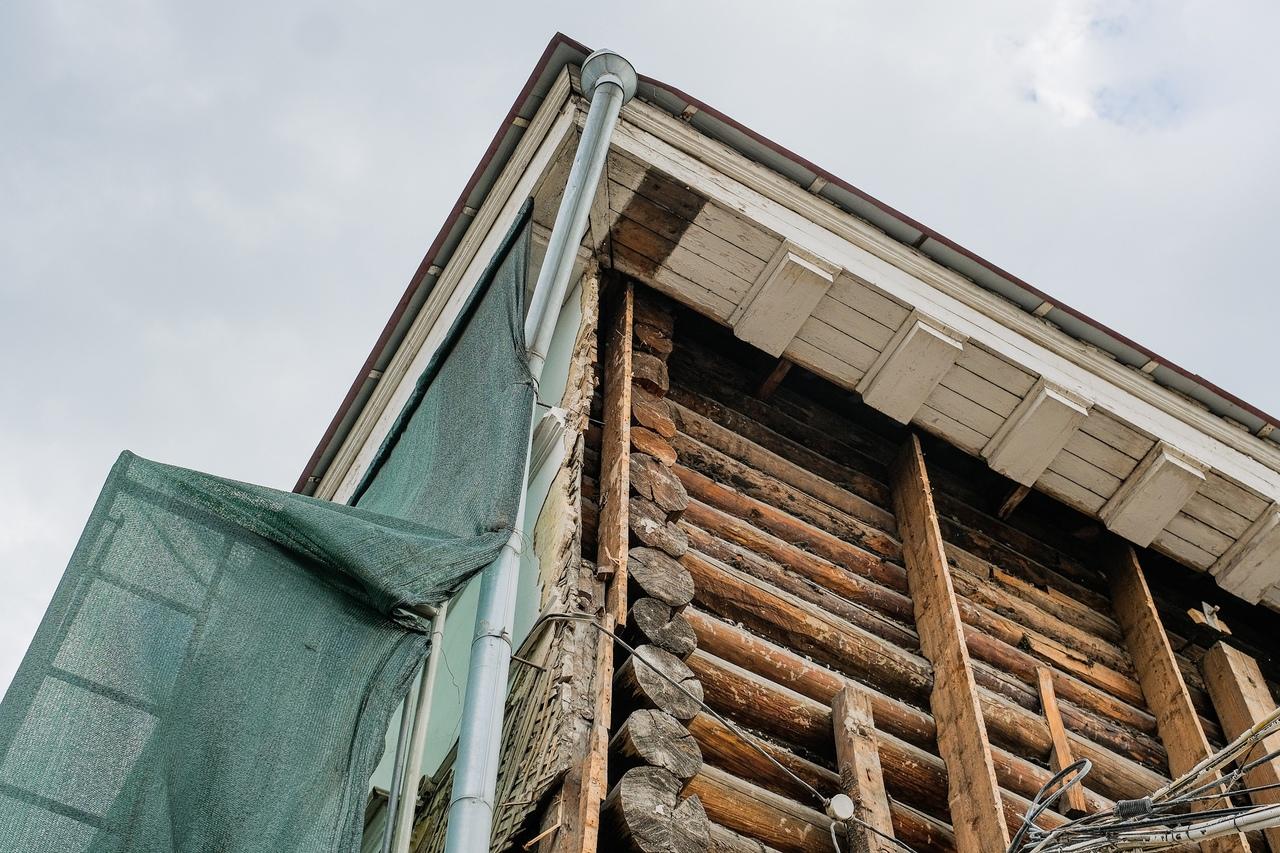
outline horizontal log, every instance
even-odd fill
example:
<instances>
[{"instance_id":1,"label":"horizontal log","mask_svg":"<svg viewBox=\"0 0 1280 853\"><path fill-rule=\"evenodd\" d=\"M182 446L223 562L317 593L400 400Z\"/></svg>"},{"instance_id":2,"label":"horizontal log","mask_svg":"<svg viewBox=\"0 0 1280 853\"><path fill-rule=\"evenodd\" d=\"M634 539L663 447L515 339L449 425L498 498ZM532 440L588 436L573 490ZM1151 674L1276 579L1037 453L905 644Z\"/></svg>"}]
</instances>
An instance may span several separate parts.
<instances>
[{"instance_id":1,"label":"horizontal log","mask_svg":"<svg viewBox=\"0 0 1280 853\"><path fill-rule=\"evenodd\" d=\"M654 354L646 352L633 352L632 367L633 382L653 394L662 395L666 393L669 387L669 376L666 362Z\"/></svg>"},{"instance_id":2,"label":"horizontal log","mask_svg":"<svg viewBox=\"0 0 1280 853\"><path fill-rule=\"evenodd\" d=\"M702 682L709 704L721 713L735 718L740 724L824 757L833 755L834 742L830 706L773 683L741 667L698 650L689 660L689 666ZM946 817L947 792L945 763L935 753L912 745L888 733L877 720L876 743L884 773L885 784L891 796L938 817ZM1028 801L1051 776L1051 772L998 748L991 749L998 781L1005 790L1005 810L1016 827ZM698 737L709 761L720 764L730 759L745 776L747 768L754 768L753 782L785 782L775 768L758 764L763 758L733 734L706 741ZM1091 808L1098 810L1110 807L1110 801L1090 793ZM718 732L717 727L694 721L695 735ZM828 795L838 792L838 787L822 791ZM792 781L789 790L797 791Z\"/></svg>"},{"instance_id":3,"label":"horizontal log","mask_svg":"<svg viewBox=\"0 0 1280 853\"><path fill-rule=\"evenodd\" d=\"M746 548L761 547L771 559L787 561L822 586L894 617L906 618L900 611L906 595L895 601L890 592L906 593L906 574L901 566L891 563L761 501L743 495L680 464L675 470L694 500L686 514L690 522L735 539ZM1134 680L1113 671L1055 654L1047 662L1069 667L1076 672L1055 674L1055 686L1063 699L1149 734L1155 731L1155 718L1141 709L1142 693ZM968 629L965 635L970 654L1018 677L1024 685L1019 698L1028 709L1036 707L1037 659L1014 645L976 629L974 624L1009 635L1009 621L966 600L958 602ZM783 541L769 541L748 528L757 527ZM1042 649L1053 651L1052 642L1036 638ZM823 558L797 557L796 550ZM884 593L871 588L875 585L888 588Z\"/></svg>"},{"instance_id":4,"label":"horizontal log","mask_svg":"<svg viewBox=\"0 0 1280 853\"><path fill-rule=\"evenodd\" d=\"M631 446L639 452L653 457L667 467L675 464L677 457L676 451L668 441L656 432L645 427L634 425L630 431Z\"/></svg>"},{"instance_id":5,"label":"horizontal log","mask_svg":"<svg viewBox=\"0 0 1280 853\"><path fill-rule=\"evenodd\" d=\"M681 723L669 714L649 709L643 709L632 712L613 736L609 746L616 755L668 771L679 780L689 779L698 772L702 764L702 755L696 739Z\"/></svg>"},{"instance_id":6,"label":"horizontal log","mask_svg":"<svg viewBox=\"0 0 1280 853\"><path fill-rule=\"evenodd\" d=\"M699 649L815 701L817 708L829 706L835 694L848 682L842 675L692 607L684 612L699 639ZM1053 745L1045 719L979 688L984 718L993 742L1001 748L992 751L998 777L1004 786L1027 792L1032 783L1017 782L1014 774L1023 773L1023 766L1005 759L1015 754L1046 761ZM1111 798L1133 798L1143 796L1167 781L1165 777L1071 732L1067 733L1076 757L1087 757L1095 764L1087 787ZM870 693L877 729L916 747L932 751L936 732L931 715L872 689ZM811 709L798 708L789 719L813 730L811 746L823 750L822 723ZM1038 786L1043 780L1036 774L1034 784Z\"/></svg>"},{"instance_id":7,"label":"horizontal log","mask_svg":"<svg viewBox=\"0 0 1280 853\"><path fill-rule=\"evenodd\" d=\"M672 608L680 608L692 601L694 594L694 583L687 569L676 560L663 551L647 547L634 547L627 553L627 577L643 594L656 599Z\"/></svg>"},{"instance_id":8,"label":"horizontal log","mask_svg":"<svg viewBox=\"0 0 1280 853\"><path fill-rule=\"evenodd\" d=\"M673 417L672 404L667 400L635 385L632 389L632 416L635 422L654 431L664 438L670 440L676 435L677 427Z\"/></svg>"},{"instance_id":9,"label":"horizontal log","mask_svg":"<svg viewBox=\"0 0 1280 853\"><path fill-rule=\"evenodd\" d=\"M1129 702L1141 704L1142 698L1126 654L1116 645L1101 640L1029 604L1016 605L1017 598L1006 593L986 594L987 585L972 578L957 587L961 595L976 595L1014 609L1022 624L982 607L970 607L965 620L1015 646L1026 633L1032 653ZM852 542L894 562L901 562L901 546L897 538L853 517L812 496L683 433L673 440L683 465L719 483L732 483L737 493L772 506L845 541ZM722 502L732 493L716 492L702 497L727 512L738 514L746 502L738 500L727 506ZM1083 656L1076 658L1056 644L1058 640L1080 649ZM824 481L823 493L828 497L841 490ZM743 455L750 455L750 443L741 439ZM889 585L894 590L904 590L905 579ZM690 419L700 417L689 412Z\"/></svg>"},{"instance_id":10,"label":"horizontal log","mask_svg":"<svg viewBox=\"0 0 1280 853\"><path fill-rule=\"evenodd\" d=\"M679 557L688 549L687 535L675 522L668 520L668 513L652 501L642 498L632 497L629 502L629 523L631 531L640 542L646 545L660 549L674 557Z\"/></svg>"},{"instance_id":11,"label":"horizontal log","mask_svg":"<svg viewBox=\"0 0 1280 853\"><path fill-rule=\"evenodd\" d=\"M652 500L661 508L670 513L680 513L687 507L689 499L685 488L668 465L647 453L637 452L630 454L630 484L632 489L642 497Z\"/></svg>"},{"instance_id":12,"label":"horizontal log","mask_svg":"<svg viewBox=\"0 0 1280 853\"><path fill-rule=\"evenodd\" d=\"M830 820L821 812L733 776L710 765L704 765L704 769L687 784L686 790L700 798L711 821L743 835L754 838L784 853L831 853ZM950 827L897 803L890 803L895 836L920 853L954 853L953 838Z\"/></svg>"},{"instance_id":13,"label":"horizontal log","mask_svg":"<svg viewBox=\"0 0 1280 853\"><path fill-rule=\"evenodd\" d=\"M763 844L757 840L740 834L713 822L710 826L710 845L707 853L778 853L775 849Z\"/></svg>"},{"instance_id":14,"label":"horizontal log","mask_svg":"<svg viewBox=\"0 0 1280 853\"><path fill-rule=\"evenodd\" d=\"M628 635L637 645L652 644L683 659L697 647L697 639L685 616L674 612L673 608L656 599L645 597L634 600L628 618Z\"/></svg>"},{"instance_id":15,"label":"horizontal log","mask_svg":"<svg viewBox=\"0 0 1280 853\"><path fill-rule=\"evenodd\" d=\"M653 646L640 646L617 670L617 683L622 690L643 703L665 712L682 721L690 720L698 711L703 697L703 687L686 664L668 652Z\"/></svg>"},{"instance_id":16,"label":"horizontal log","mask_svg":"<svg viewBox=\"0 0 1280 853\"><path fill-rule=\"evenodd\" d=\"M626 846L641 853L703 853L710 845L708 817L696 795L680 799L681 782L668 772L657 767L637 767L626 772L605 798L602 810L610 829Z\"/></svg>"}]
</instances>

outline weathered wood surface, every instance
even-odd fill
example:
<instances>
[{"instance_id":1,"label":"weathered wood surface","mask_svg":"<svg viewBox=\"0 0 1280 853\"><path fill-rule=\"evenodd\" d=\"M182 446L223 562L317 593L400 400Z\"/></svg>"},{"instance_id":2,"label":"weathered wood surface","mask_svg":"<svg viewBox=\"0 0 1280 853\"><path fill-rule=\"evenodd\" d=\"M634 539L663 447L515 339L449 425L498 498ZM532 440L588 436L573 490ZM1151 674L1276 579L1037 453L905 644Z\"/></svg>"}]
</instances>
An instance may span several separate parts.
<instances>
[{"instance_id":1,"label":"weathered wood surface","mask_svg":"<svg viewBox=\"0 0 1280 853\"><path fill-rule=\"evenodd\" d=\"M710 765L705 765L685 789L699 797L712 821L733 831L755 838L783 853L831 853L830 819L815 809L747 782ZM950 827L917 811L894 803L891 807L895 836L922 853L951 853L955 850Z\"/></svg>"},{"instance_id":2,"label":"weathered wood surface","mask_svg":"<svg viewBox=\"0 0 1280 853\"><path fill-rule=\"evenodd\" d=\"M836 753L842 791L853 800L855 820L846 825L846 835L855 853L886 853L895 847L883 835L892 836L892 824L881 765L870 697L865 690L851 684L842 689L833 699L832 718Z\"/></svg>"},{"instance_id":3,"label":"weathered wood surface","mask_svg":"<svg viewBox=\"0 0 1280 853\"><path fill-rule=\"evenodd\" d=\"M715 823L710 823L710 842L709 853L777 853L776 848L769 847L754 838L749 838Z\"/></svg>"},{"instance_id":4,"label":"weathered wood surface","mask_svg":"<svg viewBox=\"0 0 1280 853\"><path fill-rule=\"evenodd\" d=\"M669 387L669 379L667 365L664 360L650 353L644 352L635 352L633 356L633 378L634 382L654 394L665 394Z\"/></svg>"},{"instance_id":5,"label":"weathered wood surface","mask_svg":"<svg viewBox=\"0 0 1280 853\"><path fill-rule=\"evenodd\" d=\"M640 853L703 853L710 844L708 818L698 798L694 795L680 800L681 782L668 771L655 767L636 767L626 772L605 799L603 810L609 821L609 828L623 844Z\"/></svg>"},{"instance_id":6,"label":"weathered wood surface","mask_svg":"<svg viewBox=\"0 0 1280 853\"><path fill-rule=\"evenodd\" d=\"M633 496L629 503L629 520L631 530L639 541L646 545L661 549L675 558L684 554L688 547L687 536L675 522L669 521L667 512L650 500Z\"/></svg>"},{"instance_id":7,"label":"weathered wood surface","mask_svg":"<svg viewBox=\"0 0 1280 853\"><path fill-rule=\"evenodd\" d=\"M672 608L680 608L692 601L694 594L694 583L687 569L665 552L650 547L635 547L628 552L627 569L628 577L645 595L657 599Z\"/></svg>"},{"instance_id":8,"label":"weathered wood surface","mask_svg":"<svg viewBox=\"0 0 1280 853\"><path fill-rule=\"evenodd\" d=\"M1043 714L1048 725L1053 745L1051 756L1051 768L1058 773L1074 761L1066 730L1062 720L1053 684L1051 671L1046 667L1041 667L1038 672L1039 678L1039 688ZM1088 810L1084 789L1080 785L1076 785L1066 791L1064 814L1072 818L1083 816Z\"/></svg>"},{"instance_id":9,"label":"weathered wood surface","mask_svg":"<svg viewBox=\"0 0 1280 853\"><path fill-rule=\"evenodd\" d=\"M689 496L684 486L670 468L671 462L666 462L648 454L636 452L631 455L631 487L642 497L652 500L661 508L670 513L680 513L688 506Z\"/></svg>"},{"instance_id":10,"label":"weathered wood surface","mask_svg":"<svg viewBox=\"0 0 1280 853\"><path fill-rule=\"evenodd\" d=\"M1235 739L1274 712L1276 703L1255 659L1220 641L1208 651L1201 662L1205 680L1227 737ZM1280 785L1280 759L1273 759L1257 766L1244 777L1248 786ZM1252 760L1280 749L1280 735L1270 735L1248 758ZM1280 787L1251 794L1252 802L1258 805L1280 803ZM1267 842L1273 852L1280 851L1280 828L1272 828L1265 831Z\"/></svg>"},{"instance_id":11,"label":"weathered wood surface","mask_svg":"<svg viewBox=\"0 0 1280 853\"><path fill-rule=\"evenodd\" d=\"M704 689L687 665L670 653L654 646L642 646L617 669L617 685L641 702L665 712L682 721L689 721L698 712Z\"/></svg>"},{"instance_id":12,"label":"weathered wood surface","mask_svg":"<svg viewBox=\"0 0 1280 853\"><path fill-rule=\"evenodd\" d=\"M703 684L708 703L719 712L733 716L741 724L769 736L773 740L819 756L834 756L832 707L771 682L753 672L700 650L689 658L690 667ZM884 774L885 785L890 795L938 817L946 817L947 769L939 757L928 750L932 745L916 746L878 728L873 735ZM725 767L726 761L759 783L796 795L800 793L791 782L760 761L756 752L739 740L715 737L719 727L699 717L690 724L710 761ZM998 748L992 750L997 779L1005 789L1005 812L1016 827L1027 801L1050 777L1050 771ZM838 782L838 778L825 769L819 774L786 760L782 761L816 787L818 781ZM1110 806L1106 799L1090 794L1090 803L1095 809ZM874 691L868 691L873 707L878 704Z\"/></svg>"},{"instance_id":13,"label":"weathered wood surface","mask_svg":"<svg viewBox=\"0 0 1280 853\"><path fill-rule=\"evenodd\" d=\"M631 392L632 327L634 295L632 284L627 283L620 286L604 336L603 371L603 405L599 486L596 499L597 511L597 571L602 576L621 576L620 591L614 594L609 609L620 623L625 622L625 569L629 523L628 513L630 490L629 465Z\"/></svg>"},{"instance_id":14,"label":"weathered wood surface","mask_svg":"<svg viewBox=\"0 0 1280 853\"><path fill-rule=\"evenodd\" d=\"M655 431L643 426L633 426L631 430L631 443L633 448L638 451L649 455L660 461L663 465L670 466L674 464L677 458L675 450L669 442Z\"/></svg>"},{"instance_id":15,"label":"weathered wood surface","mask_svg":"<svg viewBox=\"0 0 1280 853\"><path fill-rule=\"evenodd\" d=\"M651 644L667 651L680 658L686 658L697 646L697 637L687 619L681 614L674 612L673 608L656 599L646 597L637 599L632 605L628 621L630 636L634 639L639 638L639 644Z\"/></svg>"},{"instance_id":16,"label":"weathered wood surface","mask_svg":"<svg viewBox=\"0 0 1280 853\"><path fill-rule=\"evenodd\" d=\"M1009 836L1002 815L1002 804L962 626L919 440L912 434L893 469L892 484L893 498L922 649L933 665L934 682L929 698L937 726L938 749L949 770L949 800L958 853L980 853L1008 848Z\"/></svg>"},{"instance_id":17,"label":"weathered wood surface","mask_svg":"<svg viewBox=\"0 0 1280 853\"><path fill-rule=\"evenodd\" d=\"M1135 552L1130 545L1117 543L1109 561L1110 577L1115 612L1124 632L1144 694L1156 717L1161 738L1168 752L1171 773L1175 776L1181 775L1210 754L1210 748L1197 715ZM1202 842L1199 846L1204 853L1241 853L1250 849L1245 837L1239 833ZM1205 803L1201 807L1212 808L1213 803Z\"/></svg>"},{"instance_id":18,"label":"weathered wood surface","mask_svg":"<svg viewBox=\"0 0 1280 853\"><path fill-rule=\"evenodd\" d=\"M702 764L702 754L694 737L678 720L666 713L650 709L640 709L630 714L612 738L610 745L612 751L623 758L660 768L669 772L679 780L689 779L698 772Z\"/></svg>"},{"instance_id":19,"label":"weathered wood surface","mask_svg":"<svg viewBox=\"0 0 1280 853\"><path fill-rule=\"evenodd\" d=\"M774 653L766 652L766 642L693 610L686 612L703 648L732 660L735 653L755 656L755 661L742 664L751 668L770 667L772 676L780 683L810 692L828 704L840 684L832 670L876 688L878 695L899 697L907 702L925 703L933 679L927 662L831 616L804 605L783 593L692 551L682 560L695 579L699 606L769 637L794 652L773 647ZM1138 797L1160 785L1165 777L1121 756L1140 749L1130 738L1115 732L1116 753L1074 733L1071 740L1077 754L1089 758L1097 765L1089 782L1112 797ZM983 713L1001 744L1047 758L1051 744L1046 722L1037 714L988 689L981 690ZM877 701L874 709L877 721L893 720L901 736L918 743L931 743L935 735L930 717L912 709L901 700Z\"/></svg>"},{"instance_id":20,"label":"weathered wood surface","mask_svg":"<svg viewBox=\"0 0 1280 853\"><path fill-rule=\"evenodd\" d=\"M632 386L632 416L637 423L652 430L663 438L670 440L675 436L677 430L670 402L640 386Z\"/></svg>"}]
</instances>

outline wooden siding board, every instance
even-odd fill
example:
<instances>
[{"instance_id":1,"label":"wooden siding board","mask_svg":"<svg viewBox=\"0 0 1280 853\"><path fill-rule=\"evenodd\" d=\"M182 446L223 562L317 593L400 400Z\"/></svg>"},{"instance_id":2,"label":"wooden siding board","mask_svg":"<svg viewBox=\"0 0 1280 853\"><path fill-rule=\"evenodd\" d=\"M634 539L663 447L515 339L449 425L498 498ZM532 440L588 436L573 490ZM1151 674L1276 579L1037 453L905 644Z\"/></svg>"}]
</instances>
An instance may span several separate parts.
<instances>
[{"instance_id":1,"label":"wooden siding board","mask_svg":"<svg viewBox=\"0 0 1280 853\"><path fill-rule=\"evenodd\" d=\"M867 285L847 273L843 273L837 277L829 293L832 297L865 315L895 332L910 314L910 309Z\"/></svg>"},{"instance_id":2,"label":"wooden siding board","mask_svg":"<svg viewBox=\"0 0 1280 853\"><path fill-rule=\"evenodd\" d=\"M939 411L926 402L915 415L914 422L973 455L978 455L989 438L976 430Z\"/></svg>"},{"instance_id":3,"label":"wooden siding board","mask_svg":"<svg viewBox=\"0 0 1280 853\"><path fill-rule=\"evenodd\" d=\"M966 426L970 429L988 439L999 429L1003 422L1001 416L953 390L945 384L945 380L934 388L926 400L927 405Z\"/></svg>"},{"instance_id":4,"label":"wooden siding board","mask_svg":"<svg viewBox=\"0 0 1280 853\"><path fill-rule=\"evenodd\" d=\"M1094 494L1106 499L1115 493L1122 481L1117 477L1081 458L1065 448L1049 466L1049 470L1071 481Z\"/></svg>"},{"instance_id":5,"label":"wooden siding board","mask_svg":"<svg viewBox=\"0 0 1280 853\"><path fill-rule=\"evenodd\" d=\"M844 329L816 312L802 324L797 338L808 342L858 369L863 374L879 356L879 351L870 347L853 337Z\"/></svg>"},{"instance_id":6,"label":"wooden siding board","mask_svg":"<svg viewBox=\"0 0 1280 853\"><path fill-rule=\"evenodd\" d=\"M1105 503L1105 499L1068 479L1050 468L1038 479L1035 487L1071 506L1077 507L1096 514Z\"/></svg>"},{"instance_id":7,"label":"wooden siding board","mask_svg":"<svg viewBox=\"0 0 1280 853\"><path fill-rule=\"evenodd\" d=\"M1142 434L1121 422L1113 416L1095 408L1081 427L1082 431L1137 461L1141 460L1155 443L1151 437Z\"/></svg>"},{"instance_id":8,"label":"wooden siding board","mask_svg":"<svg viewBox=\"0 0 1280 853\"><path fill-rule=\"evenodd\" d=\"M1020 401L1018 396L1004 389L985 377L970 370L958 361L942 380L942 384L997 415L1006 418L1014 411Z\"/></svg>"},{"instance_id":9,"label":"wooden siding board","mask_svg":"<svg viewBox=\"0 0 1280 853\"><path fill-rule=\"evenodd\" d=\"M974 373L985 378L998 387L1020 398L1026 395L1036 383L1036 377L1019 367L979 345L970 342L956 362Z\"/></svg>"},{"instance_id":10,"label":"wooden siding board","mask_svg":"<svg viewBox=\"0 0 1280 853\"><path fill-rule=\"evenodd\" d=\"M832 297L829 290L819 302L814 314L877 352L882 351L892 338L896 330L882 324L859 311Z\"/></svg>"}]
</instances>

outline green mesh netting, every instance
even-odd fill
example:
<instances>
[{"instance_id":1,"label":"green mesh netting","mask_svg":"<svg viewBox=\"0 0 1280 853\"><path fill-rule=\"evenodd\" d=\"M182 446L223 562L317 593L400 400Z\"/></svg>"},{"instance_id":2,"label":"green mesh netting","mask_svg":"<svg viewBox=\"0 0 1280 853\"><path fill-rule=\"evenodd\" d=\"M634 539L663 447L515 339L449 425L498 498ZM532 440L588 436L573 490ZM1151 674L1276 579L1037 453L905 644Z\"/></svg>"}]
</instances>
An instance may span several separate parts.
<instances>
[{"instance_id":1,"label":"green mesh netting","mask_svg":"<svg viewBox=\"0 0 1280 853\"><path fill-rule=\"evenodd\" d=\"M397 606L441 603L498 554L515 518L533 398L523 343L523 297L529 249L527 207L428 368L350 507L147 461L125 452L112 470L54 598L0 710L0 851L22 853L353 851L359 846L368 779L381 755L387 723L427 650L427 638L392 617Z\"/></svg>"}]
</instances>

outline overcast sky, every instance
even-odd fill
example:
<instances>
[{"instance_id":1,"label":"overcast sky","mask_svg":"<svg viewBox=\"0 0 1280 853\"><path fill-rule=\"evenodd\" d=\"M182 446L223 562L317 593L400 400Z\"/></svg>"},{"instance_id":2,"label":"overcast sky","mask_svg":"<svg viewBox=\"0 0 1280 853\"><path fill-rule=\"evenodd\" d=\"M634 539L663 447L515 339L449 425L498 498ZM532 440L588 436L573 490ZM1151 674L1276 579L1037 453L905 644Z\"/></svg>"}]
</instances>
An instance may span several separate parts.
<instances>
[{"instance_id":1,"label":"overcast sky","mask_svg":"<svg viewBox=\"0 0 1280 853\"><path fill-rule=\"evenodd\" d=\"M1280 63L1274 45L1280 8L1275 2L993 2L984 4L851 2L426 3L154 2L147 0L13 0L0 6L0 515L0 689L10 682L114 458L125 447L153 459L290 489L428 245L553 31L623 52L640 71L680 87L1092 316L1271 412L1280 411L1273 366L1278 304L1273 248L1280 219Z\"/></svg>"}]
</instances>

